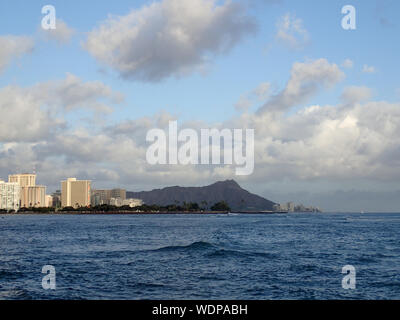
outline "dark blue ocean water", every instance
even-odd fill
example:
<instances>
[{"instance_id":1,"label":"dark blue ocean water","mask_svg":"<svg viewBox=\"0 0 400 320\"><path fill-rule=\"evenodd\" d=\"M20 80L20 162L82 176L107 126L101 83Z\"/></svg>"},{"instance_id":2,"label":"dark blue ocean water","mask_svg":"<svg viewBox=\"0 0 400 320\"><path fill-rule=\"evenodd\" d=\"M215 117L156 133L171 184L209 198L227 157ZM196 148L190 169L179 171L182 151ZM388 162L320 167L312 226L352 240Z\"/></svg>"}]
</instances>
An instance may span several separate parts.
<instances>
[{"instance_id":1,"label":"dark blue ocean water","mask_svg":"<svg viewBox=\"0 0 400 320\"><path fill-rule=\"evenodd\" d=\"M0 299L400 299L400 214L287 214L283 215L240 215L236 216L216 215L110 215L106 216L38 215L0 215ZM41 284L43 275L41 271L44 265L53 265L56 269L56 290L44 290ZM342 288L342 267L349 264L356 268L356 290L346 290Z\"/></svg>"}]
</instances>

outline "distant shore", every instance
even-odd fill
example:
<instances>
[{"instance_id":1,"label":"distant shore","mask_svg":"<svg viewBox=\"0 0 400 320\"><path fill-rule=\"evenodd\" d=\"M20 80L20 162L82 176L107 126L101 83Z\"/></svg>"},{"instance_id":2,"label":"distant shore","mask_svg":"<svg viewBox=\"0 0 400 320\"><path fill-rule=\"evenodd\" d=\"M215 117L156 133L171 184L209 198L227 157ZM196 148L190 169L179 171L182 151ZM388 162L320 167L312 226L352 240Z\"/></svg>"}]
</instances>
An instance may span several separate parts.
<instances>
[{"instance_id":1,"label":"distant shore","mask_svg":"<svg viewBox=\"0 0 400 320\"><path fill-rule=\"evenodd\" d=\"M191 212L181 211L169 212L165 211L153 212L146 212L124 211L114 211L110 212L98 211L72 211L42 212L25 211L20 213L0 213L2 215L211 215L244 214L273 214L288 213L286 212L274 212L270 211L256 212L251 212L247 211L243 212L234 212L212 211L189 211Z\"/></svg>"}]
</instances>

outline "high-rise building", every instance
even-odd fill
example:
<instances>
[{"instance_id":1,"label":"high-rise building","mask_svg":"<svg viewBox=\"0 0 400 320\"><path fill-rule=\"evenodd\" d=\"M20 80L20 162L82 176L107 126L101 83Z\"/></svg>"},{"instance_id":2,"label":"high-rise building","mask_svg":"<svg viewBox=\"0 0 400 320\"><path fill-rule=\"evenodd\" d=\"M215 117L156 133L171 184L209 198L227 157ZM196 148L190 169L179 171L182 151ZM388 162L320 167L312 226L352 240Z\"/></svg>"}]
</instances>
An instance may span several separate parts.
<instances>
[{"instance_id":1,"label":"high-rise building","mask_svg":"<svg viewBox=\"0 0 400 320\"><path fill-rule=\"evenodd\" d=\"M56 190L56 192L55 192L51 195L53 200L52 201L52 207L56 208L60 208L61 206L61 190Z\"/></svg>"},{"instance_id":2,"label":"high-rise building","mask_svg":"<svg viewBox=\"0 0 400 320\"><path fill-rule=\"evenodd\" d=\"M78 180L75 178L70 178L65 181L61 181L61 195L62 207L75 207L73 208L82 207L86 207L90 206L91 202L91 181L87 180Z\"/></svg>"},{"instance_id":3,"label":"high-rise building","mask_svg":"<svg viewBox=\"0 0 400 320\"><path fill-rule=\"evenodd\" d=\"M92 191L91 202L93 206L103 205L106 204L110 205L115 205L113 200L111 199L117 199L121 204L126 198L126 191L125 189L121 189L103 190L93 189Z\"/></svg>"},{"instance_id":4,"label":"high-rise building","mask_svg":"<svg viewBox=\"0 0 400 320\"><path fill-rule=\"evenodd\" d=\"M25 187L21 187L21 208L41 207L45 207L46 205L46 187L44 186L29 186Z\"/></svg>"},{"instance_id":5,"label":"high-rise building","mask_svg":"<svg viewBox=\"0 0 400 320\"><path fill-rule=\"evenodd\" d=\"M111 192L111 198L114 198L124 200L126 199L126 190L124 189L112 189Z\"/></svg>"},{"instance_id":6,"label":"high-rise building","mask_svg":"<svg viewBox=\"0 0 400 320\"><path fill-rule=\"evenodd\" d=\"M22 174L9 175L9 183L17 183L21 187L20 194L20 208L41 207L45 207L46 203L46 186L36 186L36 174L30 174L26 173Z\"/></svg>"},{"instance_id":7,"label":"high-rise building","mask_svg":"<svg viewBox=\"0 0 400 320\"><path fill-rule=\"evenodd\" d=\"M20 192L21 188L19 184L17 183L12 183L8 182L0 181L0 209L11 210L13 210L18 211L20 207Z\"/></svg>"},{"instance_id":8,"label":"high-rise building","mask_svg":"<svg viewBox=\"0 0 400 320\"><path fill-rule=\"evenodd\" d=\"M17 183L22 187L36 186L36 174L32 174L24 173L26 174L21 174L9 175L9 182L16 183Z\"/></svg>"},{"instance_id":9,"label":"high-rise building","mask_svg":"<svg viewBox=\"0 0 400 320\"><path fill-rule=\"evenodd\" d=\"M108 204L109 205L110 204L111 194L111 190L92 190L91 198L91 202L93 206Z\"/></svg>"}]
</instances>

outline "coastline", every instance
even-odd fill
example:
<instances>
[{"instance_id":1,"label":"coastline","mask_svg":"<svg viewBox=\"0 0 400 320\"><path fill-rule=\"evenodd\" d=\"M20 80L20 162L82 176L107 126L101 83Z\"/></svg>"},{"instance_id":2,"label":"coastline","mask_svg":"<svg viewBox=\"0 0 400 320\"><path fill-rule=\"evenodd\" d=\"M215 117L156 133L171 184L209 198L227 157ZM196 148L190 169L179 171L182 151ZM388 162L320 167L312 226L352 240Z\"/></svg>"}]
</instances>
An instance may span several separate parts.
<instances>
[{"instance_id":1,"label":"coastline","mask_svg":"<svg viewBox=\"0 0 400 320\"><path fill-rule=\"evenodd\" d=\"M16 213L1 213L0 215L11 215L15 216L22 215L213 215L246 214L255 214L264 215L288 213L286 212L270 212L266 211L262 212L239 212L205 211L181 212L182 211L166 212L168 211L152 212L145 212L123 211L118 211L108 212L96 211L66 212L59 211L57 212L47 212L43 213L39 212L27 211L26 212Z\"/></svg>"}]
</instances>

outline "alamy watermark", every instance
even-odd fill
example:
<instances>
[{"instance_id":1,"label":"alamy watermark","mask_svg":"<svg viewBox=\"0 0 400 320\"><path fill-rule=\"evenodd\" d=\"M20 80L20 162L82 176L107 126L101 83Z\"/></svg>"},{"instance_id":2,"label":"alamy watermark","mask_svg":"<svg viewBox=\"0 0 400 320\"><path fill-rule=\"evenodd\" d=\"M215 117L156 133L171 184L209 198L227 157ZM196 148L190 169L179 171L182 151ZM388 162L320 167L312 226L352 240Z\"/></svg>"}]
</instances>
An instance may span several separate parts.
<instances>
[{"instance_id":1,"label":"alamy watermark","mask_svg":"<svg viewBox=\"0 0 400 320\"><path fill-rule=\"evenodd\" d=\"M47 30L52 30L56 29L56 10L54 6L50 5L45 5L47 6L43 6L42 10L42 14L45 14L41 22L42 29Z\"/></svg>"},{"instance_id":2,"label":"alamy watermark","mask_svg":"<svg viewBox=\"0 0 400 320\"><path fill-rule=\"evenodd\" d=\"M356 8L352 5L346 5L342 7L341 12L344 16L341 21L341 25L344 30L356 30ZM43 6L41 11L45 16L43 17L41 25L44 30L52 30L56 29L56 9L52 4Z\"/></svg>"},{"instance_id":3,"label":"alamy watermark","mask_svg":"<svg viewBox=\"0 0 400 320\"><path fill-rule=\"evenodd\" d=\"M55 290L56 288L56 271L54 266L50 265L45 265L44 267L43 265L42 272L43 274L47 274L42 278L42 288L45 290Z\"/></svg>"},{"instance_id":4,"label":"alamy watermark","mask_svg":"<svg viewBox=\"0 0 400 320\"><path fill-rule=\"evenodd\" d=\"M254 129L200 129L200 139L197 131L193 129L184 129L178 132L177 121L169 121L168 136L166 131L161 129L152 129L147 133L146 142L154 142L149 147L146 154L146 159L149 164L154 165L158 164L161 165L191 165L237 165L235 171L236 175L251 175L254 170Z\"/></svg>"},{"instance_id":5,"label":"alamy watermark","mask_svg":"<svg viewBox=\"0 0 400 320\"><path fill-rule=\"evenodd\" d=\"M346 15L342 18L341 24L343 29L346 30L355 30L356 28L356 10L354 6L350 5L346 5L342 7L342 14Z\"/></svg>"},{"instance_id":6,"label":"alamy watermark","mask_svg":"<svg viewBox=\"0 0 400 320\"><path fill-rule=\"evenodd\" d=\"M351 289L356 289L356 270L354 266L350 265L345 265L342 269L342 274L347 274L343 277L342 282L342 288L346 290Z\"/></svg>"}]
</instances>

